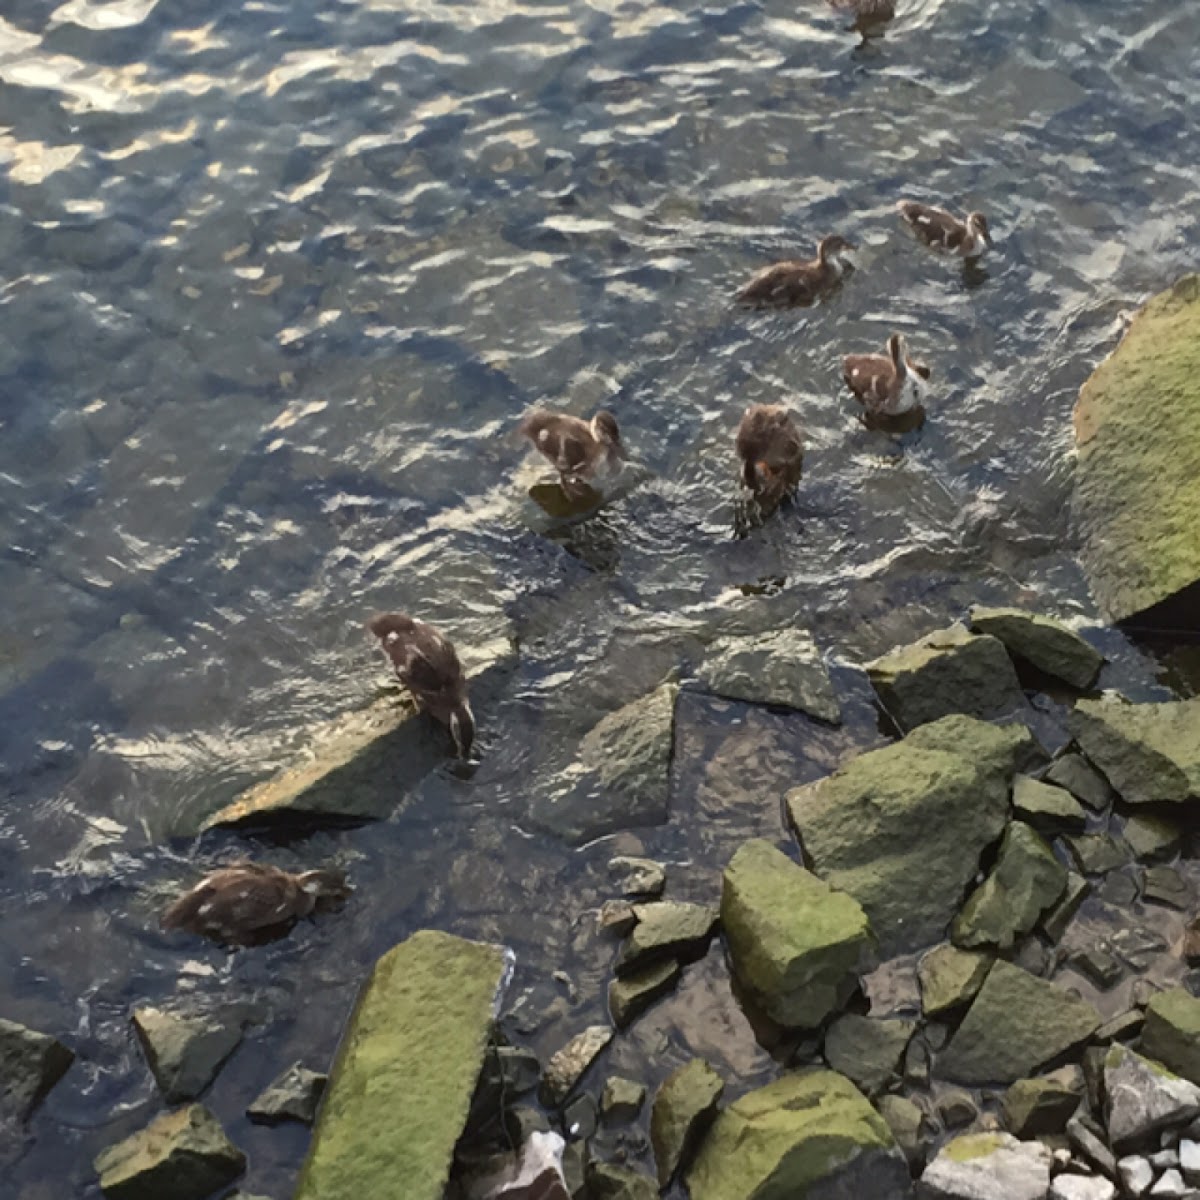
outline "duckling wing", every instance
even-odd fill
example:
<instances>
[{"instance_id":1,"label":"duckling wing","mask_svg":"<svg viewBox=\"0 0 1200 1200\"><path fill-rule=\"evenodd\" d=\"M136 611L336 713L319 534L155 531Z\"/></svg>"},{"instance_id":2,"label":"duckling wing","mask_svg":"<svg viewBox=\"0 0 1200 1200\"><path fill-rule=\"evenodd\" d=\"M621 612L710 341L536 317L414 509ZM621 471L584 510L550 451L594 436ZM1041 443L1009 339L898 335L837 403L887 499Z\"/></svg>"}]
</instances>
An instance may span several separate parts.
<instances>
[{"instance_id":1,"label":"duckling wing","mask_svg":"<svg viewBox=\"0 0 1200 1200\"><path fill-rule=\"evenodd\" d=\"M198 934L215 935L231 938L287 922L297 915L297 903L300 893L293 879L283 871L242 871L230 869L211 875L169 907L162 919L163 929L182 928Z\"/></svg>"},{"instance_id":2,"label":"duckling wing","mask_svg":"<svg viewBox=\"0 0 1200 1200\"><path fill-rule=\"evenodd\" d=\"M968 237L966 226L951 214L935 207L905 200L897 206L902 217L922 241L929 245L949 250L958 250Z\"/></svg>"},{"instance_id":3,"label":"duckling wing","mask_svg":"<svg viewBox=\"0 0 1200 1200\"><path fill-rule=\"evenodd\" d=\"M414 631L414 635L403 646L404 655L403 663L397 662L397 673L403 682L419 700L428 703L439 697L454 695L464 684L462 668L453 645L438 630L421 622Z\"/></svg>"},{"instance_id":4,"label":"duckling wing","mask_svg":"<svg viewBox=\"0 0 1200 1200\"><path fill-rule=\"evenodd\" d=\"M737 292L736 299L740 303L752 306L781 306L810 303L816 298L815 271L810 264L793 261L787 261L774 264L761 270Z\"/></svg>"},{"instance_id":5,"label":"duckling wing","mask_svg":"<svg viewBox=\"0 0 1200 1200\"><path fill-rule=\"evenodd\" d=\"M895 376L895 369L889 357L876 355L848 355L843 362L843 377L846 384L859 400L869 406L882 403L887 399Z\"/></svg>"}]
</instances>

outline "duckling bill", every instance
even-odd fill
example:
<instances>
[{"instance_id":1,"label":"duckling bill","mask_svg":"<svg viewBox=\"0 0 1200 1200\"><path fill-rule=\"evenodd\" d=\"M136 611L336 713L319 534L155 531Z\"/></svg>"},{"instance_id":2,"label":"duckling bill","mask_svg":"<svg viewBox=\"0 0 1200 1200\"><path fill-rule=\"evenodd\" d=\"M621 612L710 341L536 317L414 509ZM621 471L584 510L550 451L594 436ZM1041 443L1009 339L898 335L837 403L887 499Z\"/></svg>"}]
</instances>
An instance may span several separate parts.
<instances>
[{"instance_id":1,"label":"duckling bill","mask_svg":"<svg viewBox=\"0 0 1200 1200\"><path fill-rule=\"evenodd\" d=\"M813 260L789 260L778 262L759 271L736 294L736 302L753 307L791 307L812 305L836 289L850 266L846 257L856 249L853 243L839 235L831 235L822 239L818 246L817 255Z\"/></svg>"},{"instance_id":2,"label":"duckling bill","mask_svg":"<svg viewBox=\"0 0 1200 1200\"><path fill-rule=\"evenodd\" d=\"M764 509L776 507L786 497L794 492L800 481L803 463L803 440L789 410L781 405L754 405L745 412L736 433L735 446L742 482Z\"/></svg>"},{"instance_id":3,"label":"duckling bill","mask_svg":"<svg viewBox=\"0 0 1200 1200\"><path fill-rule=\"evenodd\" d=\"M378 639L398 678L420 708L448 727L460 757L468 758L475 735L475 721L469 701L467 680L453 644L434 626L404 614L392 612L373 616L367 623L368 630Z\"/></svg>"},{"instance_id":4,"label":"duckling bill","mask_svg":"<svg viewBox=\"0 0 1200 1200\"><path fill-rule=\"evenodd\" d=\"M847 355L843 361L843 380L870 415L895 416L917 409L924 395L925 383L932 377L929 367L908 357L905 339L901 334L894 333L888 338L886 355Z\"/></svg>"},{"instance_id":5,"label":"duckling bill","mask_svg":"<svg viewBox=\"0 0 1200 1200\"><path fill-rule=\"evenodd\" d=\"M613 414L606 410L599 410L589 421L567 414L546 410L536 410L527 414L520 423L519 431L557 469L564 486L577 485L618 466L625 454L618 424Z\"/></svg>"},{"instance_id":6,"label":"duckling bill","mask_svg":"<svg viewBox=\"0 0 1200 1200\"><path fill-rule=\"evenodd\" d=\"M967 259L977 258L994 245L987 219L982 212L972 211L961 220L946 210L912 201L900 201L896 207L902 219L923 243L930 247Z\"/></svg>"}]
</instances>

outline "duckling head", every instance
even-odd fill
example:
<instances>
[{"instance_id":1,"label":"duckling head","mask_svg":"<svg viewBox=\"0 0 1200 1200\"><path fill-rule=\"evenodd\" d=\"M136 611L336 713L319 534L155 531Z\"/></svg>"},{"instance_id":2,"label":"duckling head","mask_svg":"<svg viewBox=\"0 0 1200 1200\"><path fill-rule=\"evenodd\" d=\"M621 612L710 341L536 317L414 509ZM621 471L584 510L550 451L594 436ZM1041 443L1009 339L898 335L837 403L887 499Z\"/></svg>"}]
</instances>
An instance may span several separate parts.
<instances>
[{"instance_id":1,"label":"duckling head","mask_svg":"<svg viewBox=\"0 0 1200 1200\"><path fill-rule=\"evenodd\" d=\"M966 222L969 231L977 238L982 240L989 248L995 246L986 216L982 212L974 211L968 214Z\"/></svg>"},{"instance_id":2,"label":"duckling head","mask_svg":"<svg viewBox=\"0 0 1200 1200\"><path fill-rule=\"evenodd\" d=\"M450 713L448 724L459 756L464 759L468 758L474 740L476 728L473 712L468 701L463 698Z\"/></svg>"},{"instance_id":3,"label":"duckling head","mask_svg":"<svg viewBox=\"0 0 1200 1200\"><path fill-rule=\"evenodd\" d=\"M857 250L857 246L848 239L840 235L828 235L818 244L818 257L820 262L832 265L841 270L853 265L852 255Z\"/></svg>"},{"instance_id":4,"label":"duckling head","mask_svg":"<svg viewBox=\"0 0 1200 1200\"><path fill-rule=\"evenodd\" d=\"M609 410L600 410L593 416L590 426L593 437L608 448L610 453L615 453L623 458L625 452L616 418Z\"/></svg>"},{"instance_id":5,"label":"duckling head","mask_svg":"<svg viewBox=\"0 0 1200 1200\"><path fill-rule=\"evenodd\" d=\"M325 869L317 869L304 872L295 878L300 889L311 901L312 907L329 907L338 905L348 899L353 890L341 872Z\"/></svg>"}]
</instances>

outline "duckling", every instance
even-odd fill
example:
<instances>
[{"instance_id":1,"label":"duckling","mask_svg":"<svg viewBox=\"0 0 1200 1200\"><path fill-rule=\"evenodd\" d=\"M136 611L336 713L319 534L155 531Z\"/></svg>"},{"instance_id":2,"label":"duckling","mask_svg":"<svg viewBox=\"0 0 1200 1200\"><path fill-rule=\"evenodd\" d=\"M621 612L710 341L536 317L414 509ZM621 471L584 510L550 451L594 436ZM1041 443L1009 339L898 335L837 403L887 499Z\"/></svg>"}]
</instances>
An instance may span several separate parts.
<instances>
[{"instance_id":1,"label":"duckling","mask_svg":"<svg viewBox=\"0 0 1200 1200\"><path fill-rule=\"evenodd\" d=\"M327 870L313 870L295 874L273 866L244 861L213 871L168 907L160 920L163 930L183 929L224 943L249 944L279 936L298 919L323 908L334 907L347 899L352 890L341 873Z\"/></svg>"},{"instance_id":2,"label":"duckling","mask_svg":"<svg viewBox=\"0 0 1200 1200\"><path fill-rule=\"evenodd\" d=\"M843 361L843 377L847 385L870 414L892 416L908 412L918 407L925 392L924 384L932 375L927 366L908 357L906 343L902 335L893 333L887 341L887 355L847 355Z\"/></svg>"},{"instance_id":3,"label":"duckling","mask_svg":"<svg viewBox=\"0 0 1200 1200\"><path fill-rule=\"evenodd\" d=\"M736 454L741 463L741 480L763 508L773 508L796 489L800 480L803 460L803 440L789 410L781 405L754 405L745 412L737 430L735 441Z\"/></svg>"},{"instance_id":4,"label":"duckling","mask_svg":"<svg viewBox=\"0 0 1200 1200\"><path fill-rule=\"evenodd\" d=\"M368 630L378 638L401 683L412 696L418 707L449 728L460 758L467 758L474 740L475 722L468 698L467 680L454 647L450 641L430 624L399 613L387 613L373 616L367 623Z\"/></svg>"},{"instance_id":5,"label":"duckling","mask_svg":"<svg viewBox=\"0 0 1200 1200\"><path fill-rule=\"evenodd\" d=\"M896 14L894 0L829 0L830 6L837 11L856 18L856 27L860 28L868 25L881 24L892 20Z\"/></svg>"},{"instance_id":6,"label":"duckling","mask_svg":"<svg viewBox=\"0 0 1200 1200\"><path fill-rule=\"evenodd\" d=\"M831 292L840 282L849 265L845 257L856 249L855 245L841 235L829 235L819 242L816 259L782 261L760 270L736 293L736 300L741 304L759 307L772 306L807 306Z\"/></svg>"},{"instance_id":7,"label":"duckling","mask_svg":"<svg viewBox=\"0 0 1200 1200\"><path fill-rule=\"evenodd\" d=\"M544 410L537 410L525 415L518 429L557 470L565 486L576 485L616 466L624 456L624 448L616 418L607 410L599 410L589 422L570 415Z\"/></svg>"},{"instance_id":8,"label":"duckling","mask_svg":"<svg viewBox=\"0 0 1200 1200\"><path fill-rule=\"evenodd\" d=\"M919 239L931 247L957 255L965 259L977 258L994 245L987 220L983 213L974 210L961 220L942 209L912 201L900 201L896 207L905 223L914 231Z\"/></svg>"}]
</instances>

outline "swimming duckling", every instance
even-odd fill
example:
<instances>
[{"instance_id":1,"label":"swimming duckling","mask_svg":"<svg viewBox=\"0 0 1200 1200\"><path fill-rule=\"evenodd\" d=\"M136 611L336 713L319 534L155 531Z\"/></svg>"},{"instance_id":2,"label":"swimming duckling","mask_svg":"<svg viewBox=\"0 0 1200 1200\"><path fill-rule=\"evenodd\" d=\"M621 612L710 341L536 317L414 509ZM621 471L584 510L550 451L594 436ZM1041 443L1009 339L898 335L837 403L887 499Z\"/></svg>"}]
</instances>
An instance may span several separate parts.
<instances>
[{"instance_id":1,"label":"swimming duckling","mask_svg":"<svg viewBox=\"0 0 1200 1200\"><path fill-rule=\"evenodd\" d=\"M895 15L895 7L894 0L829 0L830 6L839 12L856 18L855 27L861 30L866 27L891 21Z\"/></svg>"},{"instance_id":2,"label":"swimming duckling","mask_svg":"<svg viewBox=\"0 0 1200 1200\"><path fill-rule=\"evenodd\" d=\"M753 405L745 413L736 432L735 449L741 464L741 479L763 508L773 508L796 489L800 480L803 460L803 440L789 410L781 405Z\"/></svg>"},{"instance_id":3,"label":"swimming duckling","mask_svg":"<svg viewBox=\"0 0 1200 1200\"><path fill-rule=\"evenodd\" d=\"M401 613L386 613L372 617L367 623L368 630L378 638L400 681L421 709L449 728L460 758L468 757L475 736L475 722L468 698L467 680L454 647L434 626Z\"/></svg>"},{"instance_id":4,"label":"swimming duckling","mask_svg":"<svg viewBox=\"0 0 1200 1200\"><path fill-rule=\"evenodd\" d=\"M783 261L762 269L738 291L736 298L739 303L760 307L810 305L833 290L840 282L849 264L845 257L857 248L841 235L831 235L820 240L816 259Z\"/></svg>"},{"instance_id":5,"label":"swimming duckling","mask_svg":"<svg viewBox=\"0 0 1200 1200\"><path fill-rule=\"evenodd\" d=\"M606 410L599 410L589 422L571 415L544 410L537 410L525 415L518 429L557 470L565 486L578 484L616 466L625 455L616 418Z\"/></svg>"},{"instance_id":6,"label":"swimming duckling","mask_svg":"<svg viewBox=\"0 0 1200 1200\"><path fill-rule=\"evenodd\" d=\"M182 929L226 943L248 944L281 935L298 919L321 909L335 906L347 899L352 890L341 873L327 870L313 870L296 874L271 866L245 861L215 870L177 900L162 914L161 925L164 930Z\"/></svg>"},{"instance_id":7,"label":"swimming duckling","mask_svg":"<svg viewBox=\"0 0 1200 1200\"><path fill-rule=\"evenodd\" d=\"M923 242L933 248L946 251L966 259L977 258L994 245L986 217L981 212L972 211L962 221L943 209L911 201L900 201L896 207L902 218Z\"/></svg>"},{"instance_id":8,"label":"swimming duckling","mask_svg":"<svg viewBox=\"0 0 1200 1200\"><path fill-rule=\"evenodd\" d=\"M929 367L908 357L906 343L902 335L894 333L887 340L887 355L847 355L843 361L843 377L846 384L871 415L893 416L908 412L918 407L925 392L924 384L932 376Z\"/></svg>"}]
</instances>

